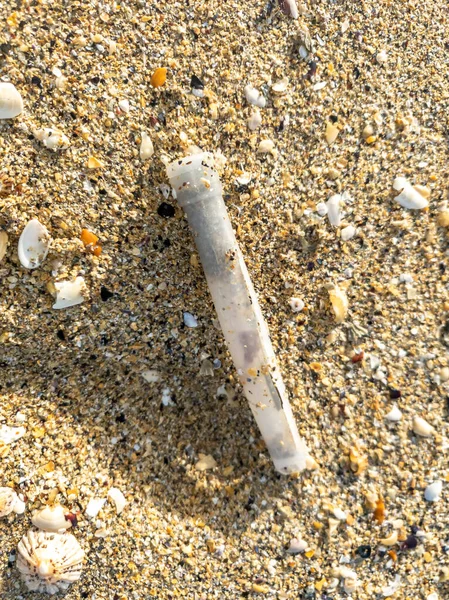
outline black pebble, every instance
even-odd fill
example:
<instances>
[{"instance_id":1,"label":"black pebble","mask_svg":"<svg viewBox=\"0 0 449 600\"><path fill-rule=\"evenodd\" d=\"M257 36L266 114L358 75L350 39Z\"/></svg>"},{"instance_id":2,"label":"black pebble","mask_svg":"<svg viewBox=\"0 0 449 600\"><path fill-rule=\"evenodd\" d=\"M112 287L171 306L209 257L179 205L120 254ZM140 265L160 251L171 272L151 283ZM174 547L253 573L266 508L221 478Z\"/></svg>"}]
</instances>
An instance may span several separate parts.
<instances>
[{"instance_id":1,"label":"black pebble","mask_svg":"<svg viewBox=\"0 0 449 600\"><path fill-rule=\"evenodd\" d=\"M63 330L58 330L57 332L57 336L60 340L65 341L65 335Z\"/></svg>"},{"instance_id":2,"label":"black pebble","mask_svg":"<svg viewBox=\"0 0 449 600\"><path fill-rule=\"evenodd\" d=\"M409 549L413 549L417 547L418 542L417 538L413 535L409 535L405 541L404 544L405 547Z\"/></svg>"},{"instance_id":3,"label":"black pebble","mask_svg":"<svg viewBox=\"0 0 449 600\"><path fill-rule=\"evenodd\" d=\"M360 557L364 559L368 559L371 555L371 547L368 545L362 545L357 548L356 552Z\"/></svg>"},{"instance_id":4,"label":"black pebble","mask_svg":"<svg viewBox=\"0 0 449 600\"><path fill-rule=\"evenodd\" d=\"M204 89L204 84L196 75L192 75L190 83L191 88L196 89Z\"/></svg>"},{"instance_id":5,"label":"black pebble","mask_svg":"<svg viewBox=\"0 0 449 600\"><path fill-rule=\"evenodd\" d=\"M391 399L399 399L401 396L402 395L400 390L395 390L397 389L390 388L389 390L389 394Z\"/></svg>"},{"instance_id":6,"label":"black pebble","mask_svg":"<svg viewBox=\"0 0 449 600\"><path fill-rule=\"evenodd\" d=\"M31 80L31 83L36 86L41 87L41 79L37 76L33 76Z\"/></svg>"},{"instance_id":7,"label":"black pebble","mask_svg":"<svg viewBox=\"0 0 449 600\"><path fill-rule=\"evenodd\" d=\"M106 287L102 286L101 288L100 295L101 293L101 298L103 301L107 301L109 298L113 297L114 293L108 290Z\"/></svg>"},{"instance_id":8,"label":"black pebble","mask_svg":"<svg viewBox=\"0 0 449 600\"><path fill-rule=\"evenodd\" d=\"M159 205L159 206L157 210L158 214L163 217L173 217L175 214L175 208L171 205L165 202L164 202Z\"/></svg>"}]
</instances>

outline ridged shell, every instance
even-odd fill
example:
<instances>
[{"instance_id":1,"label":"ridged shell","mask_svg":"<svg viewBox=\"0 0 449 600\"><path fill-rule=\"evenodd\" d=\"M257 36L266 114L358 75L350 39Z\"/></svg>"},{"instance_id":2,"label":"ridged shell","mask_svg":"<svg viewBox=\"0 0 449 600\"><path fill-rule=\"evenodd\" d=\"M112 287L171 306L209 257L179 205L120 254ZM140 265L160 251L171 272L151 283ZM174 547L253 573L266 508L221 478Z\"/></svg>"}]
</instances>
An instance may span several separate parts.
<instances>
[{"instance_id":1,"label":"ridged shell","mask_svg":"<svg viewBox=\"0 0 449 600\"><path fill-rule=\"evenodd\" d=\"M32 517L32 522L38 529L50 532L56 532L61 533L70 528L72 524L70 520L66 520L65 517L66 512L60 504L53 506L46 506L42 509L35 512Z\"/></svg>"},{"instance_id":2,"label":"ridged shell","mask_svg":"<svg viewBox=\"0 0 449 600\"><path fill-rule=\"evenodd\" d=\"M14 511L14 507L17 501L18 501L18 497L15 491L8 487L0 487L0 517L6 516Z\"/></svg>"},{"instance_id":3,"label":"ridged shell","mask_svg":"<svg viewBox=\"0 0 449 600\"><path fill-rule=\"evenodd\" d=\"M17 566L28 589L32 591L45 592L52 595L68 589L71 583L80 578L85 554L75 537L68 533L62 534L31 530L22 538L18 546Z\"/></svg>"},{"instance_id":4,"label":"ridged shell","mask_svg":"<svg viewBox=\"0 0 449 600\"><path fill-rule=\"evenodd\" d=\"M0 119L10 119L19 115L23 109L23 102L20 94L13 84L6 82L0 82Z\"/></svg>"},{"instance_id":5,"label":"ridged shell","mask_svg":"<svg viewBox=\"0 0 449 600\"><path fill-rule=\"evenodd\" d=\"M18 247L18 254L20 262L25 268L32 269L39 267L46 257L50 246L51 240L50 236L47 230L37 219L32 219L25 227L20 237Z\"/></svg>"}]
</instances>

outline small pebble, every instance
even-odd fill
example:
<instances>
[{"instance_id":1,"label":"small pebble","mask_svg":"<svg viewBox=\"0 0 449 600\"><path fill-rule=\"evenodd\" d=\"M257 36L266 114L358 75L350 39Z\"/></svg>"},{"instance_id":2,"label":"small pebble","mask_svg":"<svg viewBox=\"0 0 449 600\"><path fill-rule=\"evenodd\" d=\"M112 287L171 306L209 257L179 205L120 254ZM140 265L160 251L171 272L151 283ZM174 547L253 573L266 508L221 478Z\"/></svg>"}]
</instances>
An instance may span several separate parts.
<instances>
[{"instance_id":1,"label":"small pebble","mask_svg":"<svg viewBox=\"0 0 449 600\"><path fill-rule=\"evenodd\" d=\"M333 123L329 122L326 125L326 129L325 136L326 140L329 145L333 144L337 138L339 134L339 130Z\"/></svg>"},{"instance_id":2,"label":"small pebble","mask_svg":"<svg viewBox=\"0 0 449 600\"><path fill-rule=\"evenodd\" d=\"M248 123L248 127L252 132L260 127L262 123L262 119L260 111L256 110L254 110L249 117L247 123Z\"/></svg>"},{"instance_id":3,"label":"small pebble","mask_svg":"<svg viewBox=\"0 0 449 600\"><path fill-rule=\"evenodd\" d=\"M188 312L184 312L183 315L183 320L185 325L190 328L195 328L198 326L198 322L196 318L190 313Z\"/></svg>"},{"instance_id":4,"label":"small pebble","mask_svg":"<svg viewBox=\"0 0 449 600\"><path fill-rule=\"evenodd\" d=\"M327 214L330 224L335 227L339 226L341 222L341 213L340 209L341 199L341 194L336 194L331 196L326 203L327 210Z\"/></svg>"},{"instance_id":5,"label":"small pebble","mask_svg":"<svg viewBox=\"0 0 449 600\"><path fill-rule=\"evenodd\" d=\"M440 496L443 488L443 484L441 480L437 480L431 484L426 487L424 494L425 500L429 502L436 502L440 500Z\"/></svg>"},{"instance_id":6,"label":"small pebble","mask_svg":"<svg viewBox=\"0 0 449 600\"><path fill-rule=\"evenodd\" d=\"M351 239L355 236L356 232L356 228L352 225L348 225L348 226L342 229L340 233L341 238L343 241L347 241Z\"/></svg>"},{"instance_id":7,"label":"small pebble","mask_svg":"<svg viewBox=\"0 0 449 600\"><path fill-rule=\"evenodd\" d=\"M385 416L386 419L391 422L399 422L402 418L402 413L395 403L392 408Z\"/></svg>"}]
</instances>

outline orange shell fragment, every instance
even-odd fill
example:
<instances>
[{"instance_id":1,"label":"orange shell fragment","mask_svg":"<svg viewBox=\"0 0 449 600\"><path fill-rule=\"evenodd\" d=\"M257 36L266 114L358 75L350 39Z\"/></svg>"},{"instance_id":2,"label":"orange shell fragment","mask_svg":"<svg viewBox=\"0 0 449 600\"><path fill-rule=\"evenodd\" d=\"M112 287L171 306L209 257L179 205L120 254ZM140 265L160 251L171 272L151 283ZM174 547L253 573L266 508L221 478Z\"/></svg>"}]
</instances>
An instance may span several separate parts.
<instances>
[{"instance_id":1,"label":"orange shell fragment","mask_svg":"<svg viewBox=\"0 0 449 600\"><path fill-rule=\"evenodd\" d=\"M150 81L150 85L155 88L160 87L166 82L167 70L168 69L161 67L163 68L157 68L152 75Z\"/></svg>"}]
</instances>

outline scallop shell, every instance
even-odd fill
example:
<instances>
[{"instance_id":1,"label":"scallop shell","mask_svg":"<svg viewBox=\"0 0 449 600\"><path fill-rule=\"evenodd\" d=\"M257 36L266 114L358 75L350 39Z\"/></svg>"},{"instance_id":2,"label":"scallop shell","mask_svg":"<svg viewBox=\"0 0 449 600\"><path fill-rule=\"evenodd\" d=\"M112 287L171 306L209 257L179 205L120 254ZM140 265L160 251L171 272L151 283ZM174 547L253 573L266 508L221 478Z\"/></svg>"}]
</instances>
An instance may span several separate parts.
<instances>
[{"instance_id":1,"label":"scallop shell","mask_svg":"<svg viewBox=\"0 0 449 600\"><path fill-rule=\"evenodd\" d=\"M19 115L23 110L23 102L20 94L13 84L6 82L0 82L0 119L10 119Z\"/></svg>"},{"instance_id":2,"label":"scallop shell","mask_svg":"<svg viewBox=\"0 0 449 600\"><path fill-rule=\"evenodd\" d=\"M67 590L71 583L79 579L81 575L82 565L85 554L75 537L71 534L67 533L62 534L30 530L22 539L18 546L17 566L19 570L27 588L32 591L45 592L51 595Z\"/></svg>"},{"instance_id":3,"label":"scallop shell","mask_svg":"<svg viewBox=\"0 0 449 600\"><path fill-rule=\"evenodd\" d=\"M8 487L0 487L0 517L4 517L13 512L16 504L19 499L15 491Z\"/></svg>"},{"instance_id":4,"label":"scallop shell","mask_svg":"<svg viewBox=\"0 0 449 600\"><path fill-rule=\"evenodd\" d=\"M53 506L46 506L42 509L35 512L32 517L31 521L37 528L44 531L61 533L70 528L72 524L70 520L66 520L65 517L66 512L60 504Z\"/></svg>"},{"instance_id":5,"label":"scallop shell","mask_svg":"<svg viewBox=\"0 0 449 600\"><path fill-rule=\"evenodd\" d=\"M8 242L8 236L6 232L4 231L0 231L0 263L4 257L6 253Z\"/></svg>"},{"instance_id":6,"label":"scallop shell","mask_svg":"<svg viewBox=\"0 0 449 600\"><path fill-rule=\"evenodd\" d=\"M54 150L69 148L70 142L67 136L62 132L56 128L43 128L41 129L34 129L33 132L34 137L43 144L46 148Z\"/></svg>"},{"instance_id":7,"label":"scallop shell","mask_svg":"<svg viewBox=\"0 0 449 600\"><path fill-rule=\"evenodd\" d=\"M52 309L62 309L74 306L80 304L85 300L81 292L84 287L84 278L80 276L77 276L74 281L63 281L54 283L57 292L56 301Z\"/></svg>"},{"instance_id":8,"label":"scallop shell","mask_svg":"<svg viewBox=\"0 0 449 600\"><path fill-rule=\"evenodd\" d=\"M25 268L32 269L38 268L45 259L47 255L51 243L51 239L47 229L36 219L32 219L25 227L20 237L18 247L18 254L20 262Z\"/></svg>"}]
</instances>

